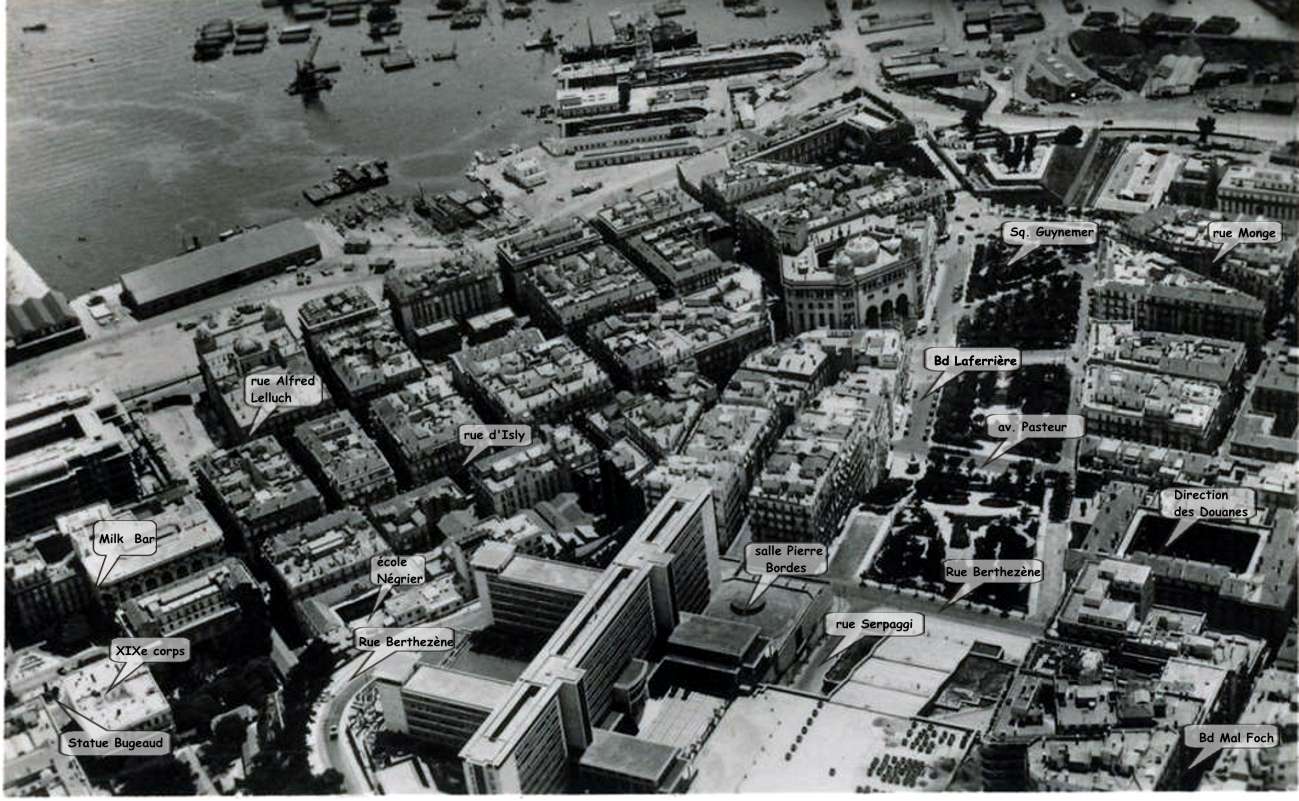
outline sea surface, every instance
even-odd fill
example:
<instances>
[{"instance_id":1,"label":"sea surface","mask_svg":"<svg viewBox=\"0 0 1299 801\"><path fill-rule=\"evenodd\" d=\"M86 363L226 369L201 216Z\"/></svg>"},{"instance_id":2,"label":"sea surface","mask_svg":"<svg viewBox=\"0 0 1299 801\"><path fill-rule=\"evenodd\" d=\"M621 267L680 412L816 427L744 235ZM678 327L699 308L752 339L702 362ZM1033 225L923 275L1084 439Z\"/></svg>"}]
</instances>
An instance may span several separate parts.
<instances>
[{"instance_id":1,"label":"sea surface","mask_svg":"<svg viewBox=\"0 0 1299 801\"><path fill-rule=\"evenodd\" d=\"M112 283L121 273L173 256L191 236L210 243L218 232L239 225L314 213L300 190L331 175L333 165L371 157L387 157L395 191L467 189L463 174L475 150L492 151L509 144L533 145L554 129L520 112L552 101L558 54L524 51L521 44L550 27L567 41L587 39L589 26L597 40L610 39L609 13L650 14L652 4L598 0L562 3L534 0L531 20L502 20L500 0L489 0L489 19L478 29L451 31L447 22L426 20L433 0L403 0L397 9L405 30L388 42L404 44L420 62L414 70L388 74L358 53L368 40L368 25L330 28L322 20L313 23L322 40L317 62L341 62L334 89L310 105L284 91L309 45L276 43L276 29L292 23L280 8L262 9L259 0L10 0L8 7L8 238L52 286L73 296ZM673 18L697 26L702 44L804 31L828 18L822 0L768 0L779 12L762 19L737 19L716 0L687 1L689 14ZM191 60L196 28L213 18L262 18L271 23L270 43L265 52L202 63ZM428 55L454 45L460 58L453 62L429 62ZM45 33L22 33L21 27L42 21L49 26Z\"/></svg>"}]
</instances>

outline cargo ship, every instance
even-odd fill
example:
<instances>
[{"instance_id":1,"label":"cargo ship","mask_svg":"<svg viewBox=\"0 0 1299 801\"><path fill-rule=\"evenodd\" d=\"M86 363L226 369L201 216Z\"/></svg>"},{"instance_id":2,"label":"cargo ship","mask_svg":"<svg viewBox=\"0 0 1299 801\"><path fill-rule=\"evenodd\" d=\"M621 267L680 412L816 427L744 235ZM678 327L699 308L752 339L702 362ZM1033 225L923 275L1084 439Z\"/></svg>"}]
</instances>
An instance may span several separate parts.
<instances>
[{"instance_id":1,"label":"cargo ship","mask_svg":"<svg viewBox=\"0 0 1299 801\"><path fill-rule=\"evenodd\" d=\"M573 63L605 59L634 57L636 52L635 33L635 23L629 23L623 26L616 26L614 41L595 44L592 36L588 45L571 45L560 48L561 63ZM672 20L664 20L650 28L650 40L654 52L669 52L698 46L698 31L692 26L684 25Z\"/></svg>"},{"instance_id":2,"label":"cargo ship","mask_svg":"<svg viewBox=\"0 0 1299 801\"><path fill-rule=\"evenodd\" d=\"M316 184L302 192L308 201L317 206L342 197L389 184L387 172L388 163L384 158L355 163L349 167L337 167L332 180Z\"/></svg>"}]
</instances>

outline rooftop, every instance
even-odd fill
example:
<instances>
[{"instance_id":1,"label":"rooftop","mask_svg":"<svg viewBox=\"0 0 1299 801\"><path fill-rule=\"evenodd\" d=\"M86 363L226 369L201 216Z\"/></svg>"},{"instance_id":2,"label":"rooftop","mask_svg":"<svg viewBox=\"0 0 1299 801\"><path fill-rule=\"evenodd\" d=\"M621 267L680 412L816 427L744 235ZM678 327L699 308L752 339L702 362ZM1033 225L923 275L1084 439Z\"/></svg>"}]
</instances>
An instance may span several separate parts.
<instances>
[{"instance_id":1,"label":"rooftop","mask_svg":"<svg viewBox=\"0 0 1299 801\"><path fill-rule=\"evenodd\" d=\"M317 351L349 395L356 396L419 374L422 370L421 364L388 318L375 317L333 329L321 335L317 342Z\"/></svg>"},{"instance_id":2,"label":"rooftop","mask_svg":"<svg viewBox=\"0 0 1299 801\"><path fill-rule=\"evenodd\" d=\"M342 484L355 476L391 469L373 441L363 430L350 411L343 411L302 423L295 430L295 436L331 484Z\"/></svg>"},{"instance_id":3,"label":"rooftop","mask_svg":"<svg viewBox=\"0 0 1299 801\"><path fill-rule=\"evenodd\" d=\"M73 709L106 729L124 731L151 729L145 725L156 717L170 712L170 706L147 665L140 668L122 683L109 690L119 671L119 664L104 658L71 671L58 682L59 699Z\"/></svg>"},{"instance_id":4,"label":"rooftop","mask_svg":"<svg viewBox=\"0 0 1299 801\"><path fill-rule=\"evenodd\" d=\"M459 446L459 429L461 425L480 424L481 420L468 401L454 391L448 368L439 366L426 378L376 400L371 406L371 416L376 426L383 429L397 444L406 460L417 461L445 448Z\"/></svg>"},{"instance_id":5,"label":"rooftop","mask_svg":"<svg viewBox=\"0 0 1299 801\"><path fill-rule=\"evenodd\" d=\"M1215 385L1172 376L1103 365L1092 364L1087 367L1082 403L1084 413L1094 411L1154 421L1158 424L1184 427L1197 432L1205 432L1212 426L1222 402L1223 390Z\"/></svg>"},{"instance_id":6,"label":"rooftop","mask_svg":"<svg viewBox=\"0 0 1299 801\"><path fill-rule=\"evenodd\" d=\"M273 518L283 510L300 504L321 503L319 494L300 468L288 455L274 437L267 435L230 449L212 451L198 460L194 468L215 490L221 501L241 523L254 525L267 518Z\"/></svg>"},{"instance_id":7,"label":"rooftop","mask_svg":"<svg viewBox=\"0 0 1299 801\"><path fill-rule=\"evenodd\" d=\"M121 284L139 304L145 304L267 263L288 255L319 247L317 238L301 220L291 219L239 234L231 238L122 275Z\"/></svg>"},{"instance_id":8,"label":"rooftop","mask_svg":"<svg viewBox=\"0 0 1299 801\"><path fill-rule=\"evenodd\" d=\"M513 684L492 678L438 666L418 663L402 687L403 692L431 698L445 699L454 703L488 711L497 707L511 691Z\"/></svg>"},{"instance_id":9,"label":"rooftop","mask_svg":"<svg viewBox=\"0 0 1299 801\"><path fill-rule=\"evenodd\" d=\"M386 295L391 295L399 305L424 296L436 296L458 287L470 285L483 281L494 281L499 283L497 266L477 251L467 249L428 264L403 267L389 271L384 278L384 290Z\"/></svg>"},{"instance_id":10,"label":"rooftop","mask_svg":"<svg viewBox=\"0 0 1299 801\"><path fill-rule=\"evenodd\" d=\"M160 506L144 503L125 509L112 510L106 502L94 505L56 518L58 529L70 537L87 574L96 576L105 558L93 552L92 533L95 522L102 520L153 520L157 528L156 550L149 552L149 543L123 549L122 556L99 587L108 588L198 551L219 548L224 540L221 530L203 505L194 496L187 496L180 501Z\"/></svg>"},{"instance_id":11,"label":"rooftop","mask_svg":"<svg viewBox=\"0 0 1299 801\"><path fill-rule=\"evenodd\" d=\"M651 299L655 296L654 286L627 259L607 245L600 245L592 249L564 256L554 261L540 264L524 280L543 305L567 324L570 316L575 320L592 316L612 306Z\"/></svg>"},{"instance_id":12,"label":"rooftop","mask_svg":"<svg viewBox=\"0 0 1299 801\"><path fill-rule=\"evenodd\" d=\"M345 509L268 538L262 547L264 557L293 596L305 585L336 576L339 580L357 573L357 566L368 562L372 556L390 552L390 548L361 513L354 509Z\"/></svg>"},{"instance_id":13,"label":"rooftop","mask_svg":"<svg viewBox=\"0 0 1299 801\"><path fill-rule=\"evenodd\" d=\"M336 326L377 316L379 312L378 304L362 286L349 286L319 297L310 299L300 307L298 315L304 333L328 329Z\"/></svg>"},{"instance_id":14,"label":"rooftop","mask_svg":"<svg viewBox=\"0 0 1299 801\"><path fill-rule=\"evenodd\" d=\"M1154 331L1136 331L1132 322L1092 321L1089 342L1089 361L1107 363L1126 368L1197 380L1225 387L1243 364L1246 345L1234 341Z\"/></svg>"},{"instance_id":15,"label":"rooftop","mask_svg":"<svg viewBox=\"0 0 1299 801\"><path fill-rule=\"evenodd\" d=\"M591 742L583 753L580 762L580 767L630 777L656 784L675 766L678 751L675 747L612 731L597 729Z\"/></svg>"},{"instance_id":16,"label":"rooftop","mask_svg":"<svg viewBox=\"0 0 1299 801\"><path fill-rule=\"evenodd\" d=\"M702 206L677 186L667 186L644 191L630 198L617 200L601 208L592 220L620 240L653 226L699 210Z\"/></svg>"},{"instance_id":17,"label":"rooftop","mask_svg":"<svg viewBox=\"0 0 1299 801\"><path fill-rule=\"evenodd\" d=\"M589 331L590 338L598 340L619 361L631 368L647 363L660 363L665 366L672 366L708 350L757 331L767 330L768 318L762 281L756 272L746 268L720 279L713 288L661 304L656 312L630 313L608 317L592 326Z\"/></svg>"},{"instance_id":18,"label":"rooftop","mask_svg":"<svg viewBox=\"0 0 1299 801\"><path fill-rule=\"evenodd\" d=\"M601 236L581 218L573 216L532 227L500 243L497 249L498 255L514 265L530 264L565 253L575 252L597 244Z\"/></svg>"},{"instance_id":19,"label":"rooftop","mask_svg":"<svg viewBox=\"0 0 1299 801\"><path fill-rule=\"evenodd\" d=\"M450 357L456 370L467 376L515 422L532 422L553 415L556 409L610 385L603 370L565 335L547 340L537 329L527 328L475 347L466 348Z\"/></svg>"}]
</instances>

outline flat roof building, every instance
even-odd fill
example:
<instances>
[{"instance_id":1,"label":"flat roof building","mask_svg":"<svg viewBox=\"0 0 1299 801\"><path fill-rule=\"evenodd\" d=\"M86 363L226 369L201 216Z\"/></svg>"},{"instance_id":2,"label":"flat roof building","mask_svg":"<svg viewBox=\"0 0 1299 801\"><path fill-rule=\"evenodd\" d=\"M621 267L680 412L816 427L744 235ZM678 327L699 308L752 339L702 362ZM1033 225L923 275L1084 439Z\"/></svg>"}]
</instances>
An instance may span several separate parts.
<instances>
[{"instance_id":1,"label":"flat roof building","mask_svg":"<svg viewBox=\"0 0 1299 801\"><path fill-rule=\"evenodd\" d=\"M616 200L601 208L592 218L593 225L601 231L609 241L621 241L648 228L662 224L698 211L703 207L680 188L673 185L646 190L629 198Z\"/></svg>"},{"instance_id":2,"label":"flat roof building","mask_svg":"<svg viewBox=\"0 0 1299 801\"><path fill-rule=\"evenodd\" d=\"M1207 452L1214 448L1223 427L1227 395L1222 388L1213 384L1157 373L1143 372L1105 364L1090 364L1086 369L1081 404L1088 431L1097 435L1113 435L1181 449Z\"/></svg>"},{"instance_id":3,"label":"flat roof building","mask_svg":"<svg viewBox=\"0 0 1299 801\"><path fill-rule=\"evenodd\" d=\"M57 524L59 531L70 538L87 579L94 584L106 559L93 551L94 523L105 520L128 520L151 521L157 526L155 543L138 543L123 551L122 556L96 586L95 591L106 604L119 607L127 601L161 585L167 584L213 565L221 559L224 540L222 531L204 506L192 496L184 496L177 501L156 497L130 507L114 509L104 502L58 517Z\"/></svg>"},{"instance_id":4,"label":"flat roof building","mask_svg":"<svg viewBox=\"0 0 1299 801\"><path fill-rule=\"evenodd\" d=\"M1107 364L1128 369L1193 380L1225 388L1239 375L1243 367L1246 347L1241 342L1160 332L1137 331L1132 323L1092 320L1090 328L1088 362L1094 364Z\"/></svg>"},{"instance_id":5,"label":"flat roof building","mask_svg":"<svg viewBox=\"0 0 1299 801\"><path fill-rule=\"evenodd\" d=\"M262 556L273 573L277 586L287 600L296 601L344 584L369 573L370 557L392 552L361 512L354 509L345 509L270 537L262 546Z\"/></svg>"},{"instance_id":6,"label":"flat roof building","mask_svg":"<svg viewBox=\"0 0 1299 801\"><path fill-rule=\"evenodd\" d=\"M632 263L608 245L600 245L594 248L537 265L521 282L521 300L536 324L548 334L579 333L590 323L609 315L627 311L639 311L653 308L657 300L656 288Z\"/></svg>"},{"instance_id":7,"label":"flat roof building","mask_svg":"<svg viewBox=\"0 0 1299 801\"><path fill-rule=\"evenodd\" d=\"M593 731L609 714L618 715L624 703L613 691L627 667L670 631L682 613L701 611L717 576L717 556L708 489L701 484L677 489L653 511L526 668L505 699L494 709L460 752L469 792L559 792L567 788L567 766L591 745Z\"/></svg>"},{"instance_id":8,"label":"flat roof building","mask_svg":"<svg viewBox=\"0 0 1299 801\"><path fill-rule=\"evenodd\" d=\"M370 412L379 445L387 456L403 486L421 484L456 471L469 451L459 441L459 426L480 424L481 420L468 402L453 389L449 368L439 365L425 378L378 399L371 405Z\"/></svg>"},{"instance_id":9,"label":"flat roof building","mask_svg":"<svg viewBox=\"0 0 1299 801\"><path fill-rule=\"evenodd\" d=\"M645 476L644 487L647 505L656 503L676 485L694 481L705 481L712 489L720 551L725 552L739 531L747 512L749 491L780 431L779 418L770 409L721 403L708 411L701 419L679 454L671 454Z\"/></svg>"},{"instance_id":10,"label":"flat roof building","mask_svg":"<svg viewBox=\"0 0 1299 801\"><path fill-rule=\"evenodd\" d=\"M60 752L59 745L60 733L45 702L38 697L19 703L7 704L5 710L5 755L3 789L5 795L13 797L89 797L94 791L77 758Z\"/></svg>"},{"instance_id":11,"label":"flat roof building","mask_svg":"<svg viewBox=\"0 0 1299 801\"><path fill-rule=\"evenodd\" d=\"M798 541L830 544L838 535L843 516L856 501L874 487L883 474L892 433L888 408L892 400L886 396L854 391L845 381L825 389L798 415L776 445L750 493L751 523L754 541Z\"/></svg>"},{"instance_id":12,"label":"flat roof building","mask_svg":"<svg viewBox=\"0 0 1299 801\"><path fill-rule=\"evenodd\" d=\"M739 265L730 260L734 254L734 234L732 226L714 212L701 210L646 229L622 241L622 248L629 258L643 270L663 297L679 297L705 289L723 276L738 269Z\"/></svg>"},{"instance_id":13,"label":"flat roof building","mask_svg":"<svg viewBox=\"0 0 1299 801\"><path fill-rule=\"evenodd\" d=\"M274 437L264 436L233 448L208 452L195 463L194 468L200 492L212 508L218 521L247 548L252 548L269 533L319 517L324 511L324 502L320 494Z\"/></svg>"},{"instance_id":14,"label":"flat roof building","mask_svg":"<svg viewBox=\"0 0 1299 801\"><path fill-rule=\"evenodd\" d=\"M139 486L132 460L131 447L121 427L127 418L116 397L104 388L96 387L58 392L10 403L6 408L5 443L5 525L9 538L51 525L57 515L102 500L120 504L138 496Z\"/></svg>"},{"instance_id":15,"label":"flat roof building","mask_svg":"<svg viewBox=\"0 0 1299 801\"><path fill-rule=\"evenodd\" d=\"M105 729L125 731L170 731L173 727L172 711L165 695L154 678L148 665L142 666L116 686L109 689L119 674L120 664L105 657L67 672L57 683L57 696L58 700ZM65 722L70 718L60 710L55 718Z\"/></svg>"},{"instance_id":16,"label":"flat roof building","mask_svg":"<svg viewBox=\"0 0 1299 801\"><path fill-rule=\"evenodd\" d=\"M593 351L621 383L636 391L680 365L689 363L700 372L711 377L727 377L749 352L770 341L772 333L762 280L753 270L743 269L719 280L713 288L661 304L656 312L612 316L588 328L588 340Z\"/></svg>"},{"instance_id":17,"label":"flat roof building","mask_svg":"<svg viewBox=\"0 0 1299 801\"><path fill-rule=\"evenodd\" d=\"M482 545L475 554L471 563L478 596L483 608L490 616L493 625L518 635L543 639L553 634L582 599L600 579L601 571L587 567L518 553L513 545L492 541Z\"/></svg>"},{"instance_id":18,"label":"flat roof building","mask_svg":"<svg viewBox=\"0 0 1299 801\"><path fill-rule=\"evenodd\" d=\"M328 331L314 339L314 352L324 378L341 403L358 410L367 402L381 395L395 390L424 375L424 368L389 320L377 317Z\"/></svg>"},{"instance_id":19,"label":"flat roof building","mask_svg":"<svg viewBox=\"0 0 1299 801\"><path fill-rule=\"evenodd\" d=\"M1227 169L1218 185L1218 208L1225 212L1260 215L1266 218L1280 221L1287 236L1294 236L1299 218L1299 169L1270 164L1265 166L1253 165L1237 165Z\"/></svg>"},{"instance_id":20,"label":"flat roof building","mask_svg":"<svg viewBox=\"0 0 1299 801\"><path fill-rule=\"evenodd\" d=\"M536 328L528 328L465 350L451 356L452 369L458 386L483 403L499 422L532 423L554 421L575 410L593 403L611 390L611 385L603 370L565 335L547 340Z\"/></svg>"},{"instance_id":21,"label":"flat roof building","mask_svg":"<svg viewBox=\"0 0 1299 801\"><path fill-rule=\"evenodd\" d=\"M231 238L122 275L120 279L124 304L140 317L148 317L273 275L286 269L321 257L320 243L302 220L292 219L244 232Z\"/></svg>"},{"instance_id":22,"label":"flat roof building","mask_svg":"<svg viewBox=\"0 0 1299 801\"><path fill-rule=\"evenodd\" d=\"M133 637L185 637L194 645L216 639L232 629L242 616L237 590L243 586L260 593L255 581L242 561L236 558L228 558L199 572L128 600L122 607L121 616L129 635Z\"/></svg>"},{"instance_id":23,"label":"flat roof building","mask_svg":"<svg viewBox=\"0 0 1299 801\"><path fill-rule=\"evenodd\" d=\"M601 235L581 218L572 216L526 229L522 232L502 241L497 245L496 254L502 273L502 281L506 299L516 300L520 278L538 264L594 247L601 241Z\"/></svg>"},{"instance_id":24,"label":"flat roof building","mask_svg":"<svg viewBox=\"0 0 1299 801\"><path fill-rule=\"evenodd\" d=\"M451 257L425 265L404 267L389 271L384 277L384 296L389 302L396 326L411 347L421 352L434 344L448 320L461 321L502 306L501 279L496 265L476 251L466 250Z\"/></svg>"},{"instance_id":25,"label":"flat roof building","mask_svg":"<svg viewBox=\"0 0 1299 801\"><path fill-rule=\"evenodd\" d=\"M249 375L265 373L315 377L316 371L302 346L289 329L278 306L267 304L256 322L243 323L241 314L236 324L232 318L224 327L214 321L203 322L195 332L194 345L208 398L231 441L240 442L247 438L260 408L245 401L245 383ZM259 425L258 430L264 434L286 431L309 417L329 411L333 405L333 398L320 379L321 404L313 406L278 405Z\"/></svg>"},{"instance_id":26,"label":"flat roof building","mask_svg":"<svg viewBox=\"0 0 1299 801\"><path fill-rule=\"evenodd\" d=\"M379 308L373 297L361 286L348 286L322 296L310 299L299 308L298 319L301 335L310 350L314 344L316 337L329 331L379 317Z\"/></svg>"},{"instance_id":27,"label":"flat roof building","mask_svg":"<svg viewBox=\"0 0 1299 801\"><path fill-rule=\"evenodd\" d=\"M343 411L301 424L295 430L294 435L308 472L333 505L373 502L391 496L397 488L394 472L374 442L361 428L351 412Z\"/></svg>"},{"instance_id":28,"label":"flat roof building","mask_svg":"<svg viewBox=\"0 0 1299 801\"><path fill-rule=\"evenodd\" d=\"M1261 342L1266 308L1264 301L1181 268L1170 257L1142 252L1110 240L1089 294L1091 318L1106 320L1131 320L1138 330L1152 330L1241 341L1250 344Z\"/></svg>"}]
</instances>

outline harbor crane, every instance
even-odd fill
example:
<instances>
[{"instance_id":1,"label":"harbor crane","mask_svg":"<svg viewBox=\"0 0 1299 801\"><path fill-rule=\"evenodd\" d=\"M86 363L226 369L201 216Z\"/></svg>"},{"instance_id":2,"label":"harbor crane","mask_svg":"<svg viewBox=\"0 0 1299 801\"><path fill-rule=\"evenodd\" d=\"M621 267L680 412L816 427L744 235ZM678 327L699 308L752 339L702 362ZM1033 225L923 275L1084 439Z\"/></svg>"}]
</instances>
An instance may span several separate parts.
<instances>
[{"instance_id":1,"label":"harbor crane","mask_svg":"<svg viewBox=\"0 0 1299 801\"><path fill-rule=\"evenodd\" d=\"M295 62L296 71L294 80L287 88L287 92L292 95L301 95L309 98L332 88L334 82L316 66L315 60L321 40L318 36L313 40L310 48L305 58L300 62Z\"/></svg>"}]
</instances>

